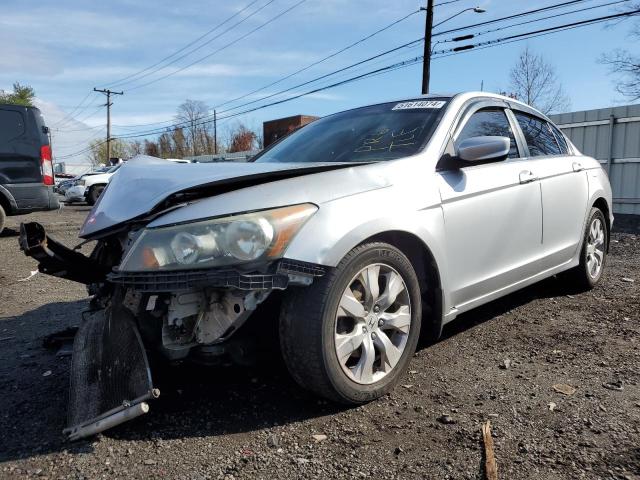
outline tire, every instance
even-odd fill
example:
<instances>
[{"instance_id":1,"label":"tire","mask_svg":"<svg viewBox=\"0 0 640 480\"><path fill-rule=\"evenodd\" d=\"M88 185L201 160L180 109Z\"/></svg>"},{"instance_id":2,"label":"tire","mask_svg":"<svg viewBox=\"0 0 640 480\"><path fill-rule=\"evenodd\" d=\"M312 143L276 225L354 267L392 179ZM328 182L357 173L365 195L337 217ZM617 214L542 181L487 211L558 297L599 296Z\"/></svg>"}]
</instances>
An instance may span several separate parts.
<instances>
[{"instance_id":1,"label":"tire","mask_svg":"<svg viewBox=\"0 0 640 480\"><path fill-rule=\"evenodd\" d=\"M104 185L97 185L91 187L87 196L87 204L91 206L95 205L95 204L102 193L105 187Z\"/></svg>"},{"instance_id":2,"label":"tire","mask_svg":"<svg viewBox=\"0 0 640 480\"><path fill-rule=\"evenodd\" d=\"M6 214L4 209L0 203L0 234L2 234L4 228L6 223Z\"/></svg>"},{"instance_id":3,"label":"tire","mask_svg":"<svg viewBox=\"0 0 640 480\"><path fill-rule=\"evenodd\" d=\"M369 243L357 247L347 254L339 265L307 287L293 287L286 291L281 310L279 333L282 353L289 372L300 386L332 401L347 404L359 404L371 401L389 392L399 381L415 351L420 332L421 312L421 297L417 275L407 257L397 248L385 243ZM373 289L367 290L359 275L366 270L369 285L378 285L379 295L376 304ZM336 345L341 345L341 363ZM349 312L357 311L359 316L354 318ZM347 286L351 294L345 300Z\"/></svg>"},{"instance_id":4,"label":"tire","mask_svg":"<svg viewBox=\"0 0 640 480\"><path fill-rule=\"evenodd\" d=\"M590 290L600 281L605 267L608 248L608 236L607 223L604 214L600 209L593 207L590 212L583 237L582 248L581 248L579 265L575 267L568 272L568 278L574 285L582 290ZM598 265L594 269L594 261Z\"/></svg>"}]
</instances>

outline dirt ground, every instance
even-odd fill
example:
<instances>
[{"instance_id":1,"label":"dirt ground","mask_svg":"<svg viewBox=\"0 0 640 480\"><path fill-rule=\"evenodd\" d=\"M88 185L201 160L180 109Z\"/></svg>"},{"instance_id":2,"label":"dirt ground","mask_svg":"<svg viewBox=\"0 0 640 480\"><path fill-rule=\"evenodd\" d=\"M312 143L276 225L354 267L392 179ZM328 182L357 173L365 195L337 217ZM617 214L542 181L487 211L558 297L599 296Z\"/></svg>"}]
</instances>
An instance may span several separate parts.
<instances>
[{"instance_id":1,"label":"dirt ground","mask_svg":"<svg viewBox=\"0 0 640 480\"><path fill-rule=\"evenodd\" d=\"M0 239L0 478L140 478L223 479L364 478L483 479L482 423L491 420L500 479L640 479L640 237L628 227L614 234L604 280L595 290L585 293L574 292L558 278L545 281L462 316L446 328L444 338L436 344L422 346L397 390L376 402L353 409L322 402L295 386L278 358L258 369L181 367L169 375L147 415L88 440L68 444L61 434L66 418L69 359L41 346L44 336L79 323L81 312L88 306L83 286L39 274L25 281L36 264L19 251L16 231L7 231ZM51 235L70 245L77 243L77 231L89 209L78 205L60 211L8 218L9 227L15 230L21 221L38 220L46 225ZM576 389L571 395L560 394L552 386L564 383Z\"/></svg>"}]
</instances>

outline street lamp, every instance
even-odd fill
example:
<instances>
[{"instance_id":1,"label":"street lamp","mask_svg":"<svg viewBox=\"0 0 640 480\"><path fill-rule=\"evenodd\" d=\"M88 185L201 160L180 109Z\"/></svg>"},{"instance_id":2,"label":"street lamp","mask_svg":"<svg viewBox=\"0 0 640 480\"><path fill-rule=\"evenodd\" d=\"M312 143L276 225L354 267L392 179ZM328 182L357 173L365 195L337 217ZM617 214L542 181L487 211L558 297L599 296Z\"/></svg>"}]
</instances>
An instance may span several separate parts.
<instances>
[{"instance_id":1,"label":"street lamp","mask_svg":"<svg viewBox=\"0 0 640 480\"><path fill-rule=\"evenodd\" d=\"M433 0L428 0L426 8L422 6L421 10L426 10L425 37L424 43L423 66L422 94L426 94L429 93L430 70L431 50L432 29L439 26L468 11L472 11L475 13L483 13L487 11L479 6L475 7L466 8L440 22L433 26Z\"/></svg>"}]
</instances>

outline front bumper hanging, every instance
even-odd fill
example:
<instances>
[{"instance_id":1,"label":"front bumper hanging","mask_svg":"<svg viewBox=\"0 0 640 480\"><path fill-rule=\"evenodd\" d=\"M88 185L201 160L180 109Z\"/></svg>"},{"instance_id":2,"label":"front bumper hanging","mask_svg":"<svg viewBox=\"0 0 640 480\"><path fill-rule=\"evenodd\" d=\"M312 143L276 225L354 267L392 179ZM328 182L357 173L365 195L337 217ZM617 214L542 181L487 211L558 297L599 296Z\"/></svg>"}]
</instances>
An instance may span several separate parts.
<instances>
[{"instance_id":1,"label":"front bumper hanging","mask_svg":"<svg viewBox=\"0 0 640 480\"><path fill-rule=\"evenodd\" d=\"M74 340L68 412L68 427L62 432L68 435L70 441L93 435L148 412L149 407L146 401L159 396L159 391L153 387L148 360L138 331L131 314L125 309L118 306L122 303L114 301L111 307L93 313L81 324Z\"/></svg>"},{"instance_id":2,"label":"front bumper hanging","mask_svg":"<svg viewBox=\"0 0 640 480\"><path fill-rule=\"evenodd\" d=\"M104 281L106 275L110 270L106 267L80 253L70 249L48 236L43 226L37 222L21 223L19 242L24 253L38 261L38 268L40 272L85 284L98 283Z\"/></svg>"}]
</instances>

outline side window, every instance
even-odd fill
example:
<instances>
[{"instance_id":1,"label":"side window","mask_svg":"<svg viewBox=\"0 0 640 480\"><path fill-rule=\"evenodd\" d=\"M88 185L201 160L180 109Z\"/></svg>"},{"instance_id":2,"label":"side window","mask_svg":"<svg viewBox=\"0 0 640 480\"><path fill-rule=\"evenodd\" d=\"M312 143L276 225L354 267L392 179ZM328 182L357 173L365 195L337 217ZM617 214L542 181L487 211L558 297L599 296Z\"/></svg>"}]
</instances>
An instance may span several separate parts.
<instances>
[{"instance_id":1,"label":"side window","mask_svg":"<svg viewBox=\"0 0 640 480\"><path fill-rule=\"evenodd\" d=\"M536 117L516 111L515 116L522 130L529 149L530 157L549 155L560 155L561 151L554 135L550 128L549 124L545 121Z\"/></svg>"},{"instance_id":2,"label":"side window","mask_svg":"<svg viewBox=\"0 0 640 480\"><path fill-rule=\"evenodd\" d=\"M0 142L7 142L23 134L25 131L23 115L16 111L0 109Z\"/></svg>"},{"instance_id":3,"label":"side window","mask_svg":"<svg viewBox=\"0 0 640 480\"><path fill-rule=\"evenodd\" d=\"M569 153L569 148L566 139L562 133L554 124L550 123L549 125L555 136L560 148L562 154L564 155L568 155Z\"/></svg>"},{"instance_id":4,"label":"side window","mask_svg":"<svg viewBox=\"0 0 640 480\"><path fill-rule=\"evenodd\" d=\"M505 113L502 109L485 109L478 111L471 116L460 132L455 142L457 143L468 138L480 136L503 136L509 138L511 147L508 156L510 158L516 158L519 156L514 136Z\"/></svg>"}]
</instances>

